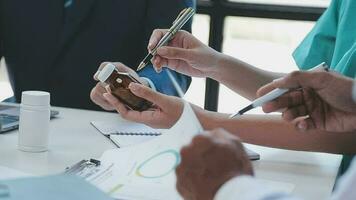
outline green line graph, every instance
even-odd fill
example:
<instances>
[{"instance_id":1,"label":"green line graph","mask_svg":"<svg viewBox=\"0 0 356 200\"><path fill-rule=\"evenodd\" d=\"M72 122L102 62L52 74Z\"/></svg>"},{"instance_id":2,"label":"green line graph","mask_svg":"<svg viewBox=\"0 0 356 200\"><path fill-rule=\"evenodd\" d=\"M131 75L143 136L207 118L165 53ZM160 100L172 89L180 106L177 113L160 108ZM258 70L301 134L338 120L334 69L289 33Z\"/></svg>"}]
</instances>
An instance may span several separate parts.
<instances>
[{"instance_id":1,"label":"green line graph","mask_svg":"<svg viewBox=\"0 0 356 200\"><path fill-rule=\"evenodd\" d=\"M163 177L168 175L179 165L180 161L180 154L176 150L170 149L158 153L150 157L146 160L139 164L135 171L136 176L143 178L154 179ZM154 163L156 163L156 167L155 165Z\"/></svg>"}]
</instances>

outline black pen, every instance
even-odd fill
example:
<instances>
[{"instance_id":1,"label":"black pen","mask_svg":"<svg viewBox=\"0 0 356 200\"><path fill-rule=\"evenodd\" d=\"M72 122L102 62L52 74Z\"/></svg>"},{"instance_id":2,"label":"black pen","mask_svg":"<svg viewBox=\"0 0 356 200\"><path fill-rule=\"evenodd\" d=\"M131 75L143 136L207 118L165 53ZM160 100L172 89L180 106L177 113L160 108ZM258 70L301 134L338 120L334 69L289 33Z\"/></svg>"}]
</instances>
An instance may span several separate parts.
<instances>
[{"instance_id":1,"label":"black pen","mask_svg":"<svg viewBox=\"0 0 356 200\"><path fill-rule=\"evenodd\" d=\"M175 21L174 21L172 26L168 31L162 38L155 47L143 60L138 67L137 70L138 71L142 70L150 61L154 56L156 53L158 48L163 46L167 44L174 36L189 20L195 13L195 10L192 8L186 8L181 12Z\"/></svg>"}]
</instances>

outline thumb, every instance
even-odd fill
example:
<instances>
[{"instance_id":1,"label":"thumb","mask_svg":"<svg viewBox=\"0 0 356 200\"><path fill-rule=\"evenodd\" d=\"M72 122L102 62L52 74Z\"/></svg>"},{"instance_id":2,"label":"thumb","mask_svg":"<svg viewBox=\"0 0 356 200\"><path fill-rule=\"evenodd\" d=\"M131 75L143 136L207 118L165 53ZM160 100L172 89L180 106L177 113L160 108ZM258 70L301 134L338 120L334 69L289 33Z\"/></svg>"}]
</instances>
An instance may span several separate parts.
<instances>
[{"instance_id":1,"label":"thumb","mask_svg":"<svg viewBox=\"0 0 356 200\"><path fill-rule=\"evenodd\" d=\"M172 59L188 61L191 60L193 52L189 49L180 48L176 47L172 47L164 46L166 47L161 47L157 49L157 54L162 57L168 59Z\"/></svg>"},{"instance_id":2,"label":"thumb","mask_svg":"<svg viewBox=\"0 0 356 200\"><path fill-rule=\"evenodd\" d=\"M270 83L260 88L257 92L257 96L259 97L264 95L276 88L287 89L293 89L301 87L307 87L314 88L317 81L314 80L318 79L319 80L318 72L309 72L295 71L283 77L274 80Z\"/></svg>"},{"instance_id":3,"label":"thumb","mask_svg":"<svg viewBox=\"0 0 356 200\"><path fill-rule=\"evenodd\" d=\"M308 77L306 76L307 72L295 71L282 78L274 80L273 83L273 85L277 88L296 88L301 87L303 82L308 82Z\"/></svg>"},{"instance_id":4,"label":"thumb","mask_svg":"<svg viewBox=\"0 0 356 200\"><path fill-rule=\"evenodd\" d=\"M330 72L322 71L294 71L283 78L273 81L274 86L278 88L286 88L286 89L290 88L290 89L302 87L305 88L320 89L326 87L330 82L332 78L330 74Z\"/></svg>"},{"instance_id":5,"label":"thumb","mask_svg":"<svg viewBox=\"0 0 356 200\"><path fill-rule=\"evenodd\" d=\"M134 83L130 83L129 88L131 92L135 95L139 97L147 100L159 106L159 107L163 107L167 104L166 103L167 96L159 93L141 84Z\"/></svg>"},{"instance_id":6,"label":"thumb","mask_svg":"<svg viewBox=\"0 0 356 200\"><path fill-rule=\"evenodd\" d=\"M274 82L272 82L268 84L264 86L263 86L259 89L257 91L256 96L259 97L260 97L268 93L277 88L278 87L276 87Z\"/></svg>"}]
</instances>

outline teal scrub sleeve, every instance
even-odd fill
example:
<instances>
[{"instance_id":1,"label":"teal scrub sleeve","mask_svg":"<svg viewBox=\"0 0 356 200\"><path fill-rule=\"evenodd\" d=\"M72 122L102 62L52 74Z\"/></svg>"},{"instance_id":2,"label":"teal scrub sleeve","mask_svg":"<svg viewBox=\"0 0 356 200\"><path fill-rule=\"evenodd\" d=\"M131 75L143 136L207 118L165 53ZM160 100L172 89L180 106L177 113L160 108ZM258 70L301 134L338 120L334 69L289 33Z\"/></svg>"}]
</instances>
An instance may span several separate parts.
<instances>
[{"instance_id":1,"label":"teal scrub sleeve","mask_svg":"<svg viewBox=\"0 0 356 200\"><path fill-rule=\"evenodd\" d=\"M306 37L293 53L293 56L298 66L301 70L307 70L321 63L321 62L325 62L329 65L331 65L334 51L337 32L338 22L338 8L340 5L340 0L333 0L328 8L320 18L310 33Z\"/></svg>"},{"instance_id":2,"label":"teal scrub sleeve","mask_svg":"<svg viewBox=\"0 0 356 200\"><path fill-rule=\"evenodd\" d=\"M355 42L352 47L352 48L347 51L343 56L341 59L333 69L334 70L339 73L349 77L352 78L356 78L356 42ZM356 35L355 36L356 38Z\"/></svg>"}]
</instances>

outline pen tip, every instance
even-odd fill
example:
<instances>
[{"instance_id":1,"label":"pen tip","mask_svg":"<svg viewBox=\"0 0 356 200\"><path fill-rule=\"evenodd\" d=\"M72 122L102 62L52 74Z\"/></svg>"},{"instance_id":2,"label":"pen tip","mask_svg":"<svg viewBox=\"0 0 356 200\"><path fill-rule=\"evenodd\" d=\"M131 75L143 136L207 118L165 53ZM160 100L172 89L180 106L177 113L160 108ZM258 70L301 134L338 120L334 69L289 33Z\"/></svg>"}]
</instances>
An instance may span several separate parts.
<instances>
[{"instance_id":1,"label":"pen tip","mask_svg":"<svg viewBox=\"0 0 356 200\"><path fill-rule=\"evenodd\" d=\"M141 62L139 66L138 66L136 71L139 71L144 68L145 64L146 63Z\"/></svg>"},{"instance_id":2,"label":"pen tip","mask_svg":"<svg viewBox=\"0 0 356 200\"><path fill-rule=\"evenodd\" d=\"M239 113L237 113L230 115L229 119L230 118L231 119L240 117L242 115L239 111Z\"/></svg>"}]
</instances>

